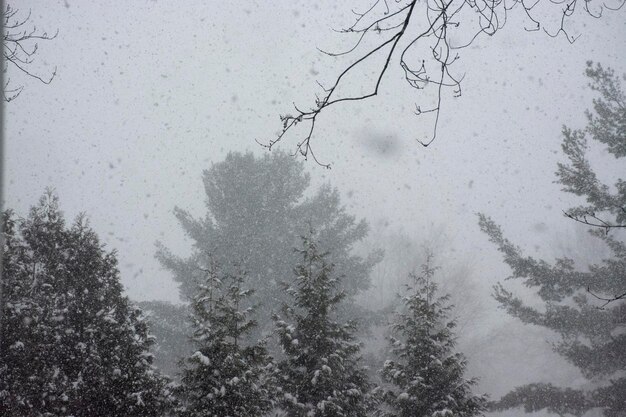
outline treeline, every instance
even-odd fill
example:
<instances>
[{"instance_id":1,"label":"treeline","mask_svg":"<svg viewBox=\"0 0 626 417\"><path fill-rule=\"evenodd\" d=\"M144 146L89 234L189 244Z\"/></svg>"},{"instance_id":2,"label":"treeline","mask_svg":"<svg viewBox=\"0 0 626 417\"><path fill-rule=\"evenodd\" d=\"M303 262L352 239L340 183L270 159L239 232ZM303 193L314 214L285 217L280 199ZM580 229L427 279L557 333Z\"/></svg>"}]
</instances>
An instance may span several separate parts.
<instances>
[{"instance_id":1,"label":"treeline","mask_svg":"<svg viewBox=\"0 0 626 417\"><path fill-rule=\"evenodd\" d=\"M565 211L568 217L589 227L593 236L605 243L610 257L581 271L573 259L560 259L553 263L528 257L504 236L500 226L482 214L478 224L498 248L516 279L535 290L542 307L537 309L499 284L494 295L506 312L525 323L547 327L560 336L553 348L591 381L585 390L539 382L519 387L498 401L488 402L486 396L472 392L477 380L465 376L466 358L455 349L455 319L447 295L437 292L437 268L430 256L406 279L407 285L389 313L372 312L355 302L355 297L370 285L370 272L383 256L379 250L360 257L353 249L368 236L367 223L347 213L337 191L327 184L313 191L303 165L284 153L274 152L258 158L250 154L232 153L203 173L207 213L199 220L178 207L174 213L193 244L191 256L181 258L159 242L156 256L179 284L182 306L158 302L141 303L149 318L123 295L115 252L107 252L83 215L67 226L55 195L48 190L24 219L9 211L3 212L2 303L0 354L0 414L10 416L404 416L471 416L519 407L578 416L599 408L606 417L617 417L626 413L626 246L623 233L626 217L626 183L619 177L612 187L600 182L587 156L589 138L602 145L619 162L626 154L626 100L618 77L610 70L588 64L587 75L599 95L584 130L563 129L563 151L568 161L558 166L557 179L565 191L585 198L587 204ZM379 359L363 358L363 343L373 322L387 326L388 347Z\"/></svg>"},{"instance_id":2,"label":"treeline","mask_svg":"<svg viewBox=\"0 0 626 417\"><path fill-rule=\"evenodd\" d=\"M23 221L7 211L4 216L3 286L5 299L3 327L0 394L3 416L152 416L163 415L198 416L263 416L273 412L294 416L319 416L414 415L416 409L425 415L478 415L485 407L485 397L472 395L471 388L476 381L464 379L465 358L454 350L454 320L449 320L446 297L437 297L433 268L426 263L421 274L412 276L413 285L408 287L401 301L405 308L396 316L391 333L389 357L380 371L382 384L374 383L362 361L357 322L344 318L347 293L342 279L317 245L318 234L311 230L294 253L299 260L294 266L292 276L279 284L286 300L272 317L276 344L281 348L277 357L272 357L266 345L270 336L254 339L261 306L255 299L249 272L239 264L227 269L212 260L198 280L190 305L193 352L180 362L181 382L173 383L153 366L152 343L144 315L123 296L114 252L106 252L82 215L67 228L54 194L48 191Z\"/></svg>"}]
</instances>

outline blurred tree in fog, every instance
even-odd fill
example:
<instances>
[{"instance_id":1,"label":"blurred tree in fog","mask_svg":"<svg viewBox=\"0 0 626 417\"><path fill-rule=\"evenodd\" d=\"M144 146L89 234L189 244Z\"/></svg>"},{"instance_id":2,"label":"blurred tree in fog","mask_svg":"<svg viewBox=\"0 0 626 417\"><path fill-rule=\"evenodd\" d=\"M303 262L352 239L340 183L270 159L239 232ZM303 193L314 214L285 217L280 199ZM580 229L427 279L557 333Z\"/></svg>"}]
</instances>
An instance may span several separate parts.
<instances>
[{"instance_id":1,"label":"blurred tree in fog","mask_svg":"<svg viewBox=\"0 0 626 417\"><path fill-rule=\"evenodd\" d=\"M173 403L168 381L155 372L149 350L153 342L141 311L132 305L123 294L115 252L106 252L82 215L68 229L58 206L57 197L48 191L25 219L18 219L10 212L3 213L2 288L5 299L0 331L0 413L4 416L72 416L81 417L104 416L161 416Z\"/></svg>"},{"instance_id":2,"label":"blurred tree in fog","mask_svg":"<svg viewBox=\"0 0 626 417\"><path fill-rule=\"evenodd\" d=\"M482 415L486 402L486 397L472 394L472 389L477 383L477 379L466 379L464 375L467 361L462 353L454 352L456 341L453 331L456 326L456 321L449 318L452 306L448 304L449 295L439 296L437 292L437 285L434 281L435 269L432 264L432 258L429 254L422 266L420 274L411 273L412 284L407 285L401 300L402 309L398 311L392 325L392 335L389 339L392 359L385 361L381 374L385 383L382 387L384 402L387 408L381 412L383 416L397 417L424 416L464 416L468 417Z\"/></svg>"},{"instance_id":3,"label":"blurred tree in fog","mask_svg":"<svg viewBox=\"0 0 626 417\"><path fill-rule=\"evenodd\" d=\"M207 213L197 220L180 208L175 208L175 214L186 234L193 242L192 254L187 258L178 257L162 244L158 244L157 257L165 267L171 271L179 284L181 298L186 301L193 299L197 286L206 279L206 271L211 262L216 262L228 273L236 266L247 271L249 283L255 292L250 299L250 304L261 303L258 313L259 326L253 334L271 331L271 313L277 309L287 297L279 283L293 279L293 268L299 258L293 249L299 245L300 236L307 234L311 228L316 229L320 250L331 252L327 260L334 265L337 274L343 276L342 284L348 298L343 311L351 318L361 312L351 300L353 296L370 285L369 275L372 269L382 258L381 251L373 251L364 258L353 253L353 246L367 236L368 226L364 220L357 221L355 217L347 213L340 200L339 192L327 185L311 190L309 174L305 173L303 163L283 152L273 152L259 157L249 153L230 153L224 161L214 164L203 173ZM185 336L180 332L179 342L184 344ZM158 330L158 317L154 318Z\"/></svg>"},{"instance_id":4,"label":"blurred tree in fog","mask_svg":"<svg viewBox=\"0 0 626 417\"><path fill-rule=\"evenodd\" d=\"M210 258L227 269L237 264L248 272L251 282L257 293L255 297L273 303L283 300L284 293L277 284L291 278L295 255L294 250L300 237L313 227L319 235L319 244L322 249L331 253L329 261L334 264L337 274L345 275L344 286L349 296L369 287L369 274L372 268L383 256L375 251L364 259L352 253L353 245L367 236L368 226L364 220L357 221L341 204L338 191L326 184L313 193L309 188L310 179L302 164L289 155L281 152L274 152L258 158L251 153L243 154L234 152L229 154L223 162L216 163L203 173L207 212L203 218L195 219L186 211L177 207L174 212L186 234L193 240L193 255L186 259L180 259L159 243L157 256L164 266L173 272L183 299L193 298L196 286L203 280Z\"/></svg>"},{"instance_id":5,"label":"blurred tree in fog","mask_svg":"<svg viewBox=\"0 0 626 417\"><path fill-rule=\"evenodd\" d=\"M390 313L395 306L397 299L396 295L403 292L406 285L410 283L409 275L420 268L430 253L447 260L441 267L445 280L440 282L439 287L443 292L451 294L455 315L458 321L457 335L467 329L463 336L472 337L474 333L472 326L486 310L480 300L481 292L472 276L473 262L467 259L459 260L459 256L452 248L452 242L443 226L432 227L428 233L420 235L421 242L410 236L403 230L388 230L388 221L379 221L374 224L365 244L365 248L383 248L385 255L381 262L374 266L371 275L372 287L359 298L370 308Z\"/></svg>"},{"instance_id":6,"label":"blurred tree in fog","mask_svg":"<svg viewBox=\"0 0 626 417\"><path fill-rule=\"evenodd\" d=\"M564 191L585 197L587 204L565 211L567 217L591 227L590 233L607 246L610 256L582 271L576 269L574 260L566 258L558 259L554 264L524 256L521 250L504 237L501 230L490 218L480 215L480 227L498 247L513 272L511 279L519 279L528 287L535 288L544 305L542 309L532 308L499 284L495 288L495 298L508 313L526 323L545 327L559 334L560 340L553 349L580 370L585 377L593 381L595 388L587 392L555 387L549 384L532 384L520 387L505 396L495 406L498 410L524 405L527 412L546 408L556 413L581 415L589 409L599 407L607 417L624 416L626 412L626 247L623 229L626 225L626 181L619 177L612 188L600 181L588 158L588 137L606 146L607 151L620 162L626 155L626 100L618 78L612 70L588 63L586 73L593 89L601 94L594 102L594 112L587 112L588 125L583 131L564 128L562 149L570 162L558 165L557 176Z\"/></svg>"},{"instance_id":7,"label":"blurred tree in fog","mask_svg":"<svg viewBox=\"0 0 626 417\"><path fill-rule=\"evenodd\" d=\"M35 56L38 50L38 41L45 40L45 41L54 39L58 34L50 35L46 32L39 32L36 27L29 27L31 13L29 12L27 16L20 15L19 9L13 9L8 3L3 11L3 51L4 65L3 72L5 76L10 65L20 73L28 78L35 79L45 84L49 84L56 75L56 67L50 76L45 76L39 75L37 71L32 68ZM23 86L14 87L10 86L10 80L4 80L3 90L4 100L8 102L18 97L24 88Z\"/></svg>"}]
</instances>

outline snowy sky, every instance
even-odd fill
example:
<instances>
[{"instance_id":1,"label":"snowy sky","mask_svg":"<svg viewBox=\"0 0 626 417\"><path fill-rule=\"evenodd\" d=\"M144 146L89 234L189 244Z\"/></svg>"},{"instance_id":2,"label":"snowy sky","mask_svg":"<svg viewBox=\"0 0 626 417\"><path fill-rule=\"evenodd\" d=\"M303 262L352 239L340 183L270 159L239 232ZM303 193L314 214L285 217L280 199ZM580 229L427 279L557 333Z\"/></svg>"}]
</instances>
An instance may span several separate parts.
<instances>
[{"instance_id":1,"label":"snowy sky","mask_svg":"<svg viewBox=\"0 0 626 417\"><path fill-rule=\"evenodd\" d=\"M292 101L306 108L320 91L315 80L328 85L349 61L326 57L315 48L338 50L349 45L348 39L331 30L352 23L351 2L321 1L118 1L100 2L19 0L19 8L32 10L32 21L41 29L60 32L55 40L41 43L36 62L43 74L56 66L59 74L49 86L26 80L22 96L5 106L5 204L23 215L49 185L56 189L68 219L84 210L108 247L118 249L123 281L131 298L177 300L176 287L154 258L154 242L159 239L182 254L189 249L171 212L175 204L201 215L204 201L200 172L232 151L265 152L254 141L271 139L281 126L277 115L292 111ZM491 214L504 228L508 236L532 253L554 255L551 244L558 241L557 232L572 228L560 211L576 202L553 183L556 164L560 159L561 126L584 127L583 110L590 107L592 95L583 73L587 59L626 73L626 21L624 11L607 13L601 20L578 19L573 28L583 35L571 46L563 36L554 40L542 32L525 32L521 21L514 19L493 38L482 38L462 53L457 69L465 74L461 99L445 94L437 141L425 150L415 139L425 139L432 127L428 120L411 115L415 104L429 103L433 94L406 88L398 65L392 67L383 81L380 96L364 102L340 105L319 118L314 143L316 153L332 170L307 163L315 185L327 181L338 187L351 211L373 223L389 220L389 230L401 229L417 240L435 230L443 230L450 244L440 257L472 262L474 277L485 290L485 303L491 303L489 286L508 275L495 249L479 231L475 212ZM293 152L298 136L290 136L280 147ZM357 84L373 82L367 67ZM18 84L21 78L10 69L9 75Z\"/></svg>"}]
</instances>

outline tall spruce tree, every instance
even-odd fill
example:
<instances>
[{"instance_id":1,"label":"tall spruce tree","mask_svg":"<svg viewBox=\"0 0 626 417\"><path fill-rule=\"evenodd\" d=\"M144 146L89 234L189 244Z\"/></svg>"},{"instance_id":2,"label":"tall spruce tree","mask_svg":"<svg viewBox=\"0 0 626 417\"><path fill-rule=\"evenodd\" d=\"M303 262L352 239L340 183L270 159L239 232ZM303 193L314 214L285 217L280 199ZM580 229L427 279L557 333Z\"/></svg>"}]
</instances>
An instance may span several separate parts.
<instances>
[{"instance_id":1,"label":"tall spruce tree","mask_svg":"<svg viewBox=\"0 0 626 417\"><path fill-rule=\"evenodd\" d=\"M586 198L586 204L566 211L566 216L591 228L590 233L605 243L610 253L609 257L583 270L576 265L576 260L567 258L557 259L554 264L524 256L522 250L504 237L500 228L494 221L483 215L479 219L480 227L498 247L512 271L511 279L519 280L526 286L536 290L538 296L543 302L543 308L532 307L499 283L495 288L495 298L508 313L525 323L546 327L560 336L559 342L555 344L554 350L579 369L586 378L593 382L587 390L557 387L551 384L537 383L519 387L502 398L493 408L502 410L522 406L527 412L545 409L562 415L569 414L580 416L592 408L600 408L607 417L626 416L626 294L626 245L623 232L626 222L626 180L617 178L614 188L602 183L589 161L589 137L599 144L605 145L607 152L618 160L626 156L626 98L619 79L612 70L588 63L586 74L590 78L592 89L600 93L600 98L594 100L594 112L587 112L588 124L585 130L563 129L563 150L569 161L558 165L557 176L564 191Z\"/></svg>"},{"instance_id":2,"label":"tall spruce tree","mask_svg":"<svg viewBox=\"0 0 626 417\"><path fill-rule=\"evenodd\" d=\"M167 382L155 372L149 348L153 342L141 312L124 297L114 252L106 252L83 216L79 216L71 227L66 228L56 195L48 191L25 220L17 220L11 212L3 213L3 255L2 288L5 302L1 325L0 356L0 414L4 416L71 416L82 417L105 416L161 416L170 407L172 399Z\"/></svg>"},{"instance_id":3,"label":"tall spruce tree","mask_svg":"<svg viewBox=\"0 0 626 417\"><path fill-rule=\"evenodd\" d=\"M448 317L453 306L447 304L449 295L437 296L437 286L434 281L435 269L432 265L432 256L428 255L420 274L409 274L413 284L406 287L405 296L401 297L402 310L397 313L396 319L391 328L393 335L389 338L391 349L392 359L385 361L381 374L386 385L381 387L383 404L380 415L391 417L431 416L435 417L454 416L467 417L481 415L486 407L486 397L472 394L472 388L477 383L476 379L465 379L466 358L460 353L454 352L455 344L454 330L456 322Z\"/></svg>"},{"instance_id":4,"label":"tall spruce tree","mask_svg":"<svg viewBox=\"0 0 626 417\"><path fill-rule=\"evenodd\" d=\"M285 358L278 365L278 403L290 417L361 417L366 415L370 387L365 370L360 364L360 344L355 340L356 322L341 323L337 321L337 308L346 295L340 288L341 283L333 274L333 267L325 259L327 255L320 252L311 235L303 239L303 247L296 252L303 258L295 269L296 278L292 285L285 287L293 302L283 307L284 317L275 316L276 330Z\"/></svg>"},{"instance_id":5,"label":"tall spruce tree","mask_svg":"<svg viewBox=\"0 0 626 417\"><path fill-rule=\"evenodd\" d=\"M263 341L252 344L246 344L243 337L256 326L255 320L251 318L254 308L244 306L244 301L252 295L252 290L244 288L244 275L241 271L233 274L220 274L216 265L212 263L210 268L206 270L207 276L205 283L200 286L192 303L193 342L198 349L183 361L184 368L179 393L183 402L180 412L181 417L232 416L241 416L252 417L265 415L273 406L273 394L271 378L272 361L268 355Z\"/></svg>"}]
</instances>

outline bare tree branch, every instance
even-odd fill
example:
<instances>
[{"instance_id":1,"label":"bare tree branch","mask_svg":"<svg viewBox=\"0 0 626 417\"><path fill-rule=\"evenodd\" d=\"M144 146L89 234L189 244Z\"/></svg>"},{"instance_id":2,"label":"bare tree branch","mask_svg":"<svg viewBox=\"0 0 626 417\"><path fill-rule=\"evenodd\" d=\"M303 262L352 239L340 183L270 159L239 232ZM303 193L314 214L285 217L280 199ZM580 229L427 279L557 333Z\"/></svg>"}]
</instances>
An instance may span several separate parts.
<instances>
[{"instance_id":1,"label":"bare tree branch","mask_svg":"<svg viewBox=\"0 0 626 417\"><path fill-rule=\"evenodd\" d=\"M587 293L588 293L595 298L601 301L605 301L603 302L605 303L598 307L599 309L603 309L609 304L622 299L626 299L626 292L620 295L616 295L612 297L603 297L596 294L591 291L590 288L587 288Z\"/></svg>"},{"instance_id":2,"label":"bare tree branch","mask_svg":"<svg viewBox=\"0 0 626 417\"><path fill-rule=\"evenodd\" d=\"M588 0L426 0L422 2L415 0L398 0L391 2L384 0L375 0L364 12L353 11L356 17L353 25L336 31L348 35L355 35L356 39L350 48L340 52L320 51L329 56L336 57L353 54L363 47L366 39L374 36L383 37L363 52L337 76L331 88L323 88L322 98L315 99L315 106L308 110L302 110L294 105L295 114L281 115L282 129L273 140L256 142L269 149L279 142L300 123L307 122L309 126L301 140L296 144L296 151L306 159L310 156L320 165L330 168L329 164L321 163L313 153L311 143L318 117L325 109L342 102L366 100L377 95L383 78L392 62L397 59L409 86L419 91L434 84L436 97L434 107L423 110L417 103L415 115L434 113L434 120L430 137L426 140L416 139L419 143L426 147L436 140L443 95L450 87L455 97L460 97L462 76L453 75L452 66L460 58L454 51L469 47L481 35L493 36L506 25L509 12L519 8L531 25L523 29L530 31L542 30L551 37L563 36L572 44L580 35L572 35L568 29L568 21L577 11L578 2L584 2L578 11L594 18L601 18L604 9L617 10L623 7L626 0L615 0L619 5L613 8L602 3L592 10ZM368 93L337 97L337 90L346 75L355 71L356 67L380 53L384 54L384 60L377 73L373 89ZM451 40L453 33L462 27L472 33L468 42L454 46ZM417 5L423 6L426 22L423 30L414 30L413 25L419 25ZM556 29L544 27L557 16L559 23ZM427 48L430 52L419 58L418 46ZM542 5L541 11L535 6Z\"/></svg>"},{"instance_id":3,"label":"bare tree branch","mask_svg":"<svg viewBox=\"0 0 626 417\"><path fill-rule=\"evenodd\" d=\"M582 215L577 215L570 212L563 211L564 215L569 218L577 222L590 226L604 229L607 235L611 229L626 228L626 224L614 224L600 218L596 214L592 212L587 212Z\"/></svg>"},{"instance_id":4,"label":"bare tree branch","mask_svg":"<svg viewBox=\"0 0 626 417\"><path fill-rule=\"evenodd\" d=\"M56 66L49 76L44 76L39 74L30 68L33 62L38 49L38 45L37 41L44 40L53 40L58 34L58 30L55 34L50 35L46 32L40 32L34 25L31 29L27 29L31 16L31 11L24 17L18 17L19 10L7 5L3 12L4 24L3 49L4 59L4 66L3 70L6 74L10 63L15 68L28 77L39 81L45 84L50 84L56 75ZM18 97L23 90L24 86L10 87L10 79L7 79L3 87L3 94L5 102L9 102Z\"/></svg>"}]
</instances>

